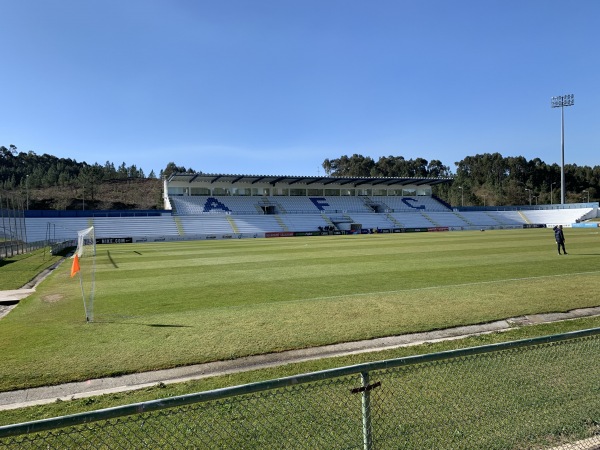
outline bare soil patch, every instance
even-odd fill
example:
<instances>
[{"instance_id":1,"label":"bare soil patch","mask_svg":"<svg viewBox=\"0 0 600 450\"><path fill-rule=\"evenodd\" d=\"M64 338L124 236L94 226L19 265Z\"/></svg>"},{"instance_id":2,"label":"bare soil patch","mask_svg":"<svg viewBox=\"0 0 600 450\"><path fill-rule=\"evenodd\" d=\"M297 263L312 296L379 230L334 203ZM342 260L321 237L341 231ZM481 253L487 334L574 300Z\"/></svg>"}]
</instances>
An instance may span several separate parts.
<instances>
[{"instance_id":1,"label":"bare soil patch","mask_svg":"<svg viewBox=\"0 0 600 450\"><path fill-rule=\"evenodd\" d=\"M49 294L51 295L46 295L42 297L42 301L48 303L54 303L59 301L63 299L65 295L61 294Z\"/></svg>"}]
</instances>

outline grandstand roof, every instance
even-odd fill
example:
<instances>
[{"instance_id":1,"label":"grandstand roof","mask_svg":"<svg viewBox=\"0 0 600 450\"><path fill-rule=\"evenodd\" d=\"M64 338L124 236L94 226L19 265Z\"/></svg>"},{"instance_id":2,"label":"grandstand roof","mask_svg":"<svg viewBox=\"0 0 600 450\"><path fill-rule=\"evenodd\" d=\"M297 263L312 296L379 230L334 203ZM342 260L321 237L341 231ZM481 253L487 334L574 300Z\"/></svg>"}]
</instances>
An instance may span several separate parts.
<instances>
[{"instance_id":1,"label":"grandstand roof","mask_svg":"<svg viewBox=\"0 0 600 450\"><path fill-rule=\"evenodd\" d=\"M282 183L288 185L299 183L304 185L319 184L339 186L350 185L356 187L360 185L381 186L431 185L446 183L453 181L453 178L442 177L436 178L410 177L338 177L316 176L290 176L256 175L226 174L184 173L174 173L168 178L168 182L177 181L182 182L207 184L205 183L223 182L232 184L239 183L257 184L258 183L267 183L274 186L278 183Z\"/></svg>"}]
</instances>

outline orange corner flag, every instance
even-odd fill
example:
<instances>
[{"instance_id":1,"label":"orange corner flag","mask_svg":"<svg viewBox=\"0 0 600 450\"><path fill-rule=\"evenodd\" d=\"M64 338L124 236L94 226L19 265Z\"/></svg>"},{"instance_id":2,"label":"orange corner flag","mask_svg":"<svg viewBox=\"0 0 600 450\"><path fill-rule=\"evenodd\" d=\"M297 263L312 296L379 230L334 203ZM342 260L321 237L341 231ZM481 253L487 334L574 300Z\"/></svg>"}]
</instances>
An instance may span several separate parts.
<instances>
[{"instance_id":1,"label":"orange corner flag","mask_svg":"<svg viewBox=\"0 0 600 450\"><path fill-rule=\"evenodd\" d=\"M75 254L72 265L71 272L71 277L73 277L76 273L80 271L79 258L77 254Z\"/></svg>"}]
</instances>

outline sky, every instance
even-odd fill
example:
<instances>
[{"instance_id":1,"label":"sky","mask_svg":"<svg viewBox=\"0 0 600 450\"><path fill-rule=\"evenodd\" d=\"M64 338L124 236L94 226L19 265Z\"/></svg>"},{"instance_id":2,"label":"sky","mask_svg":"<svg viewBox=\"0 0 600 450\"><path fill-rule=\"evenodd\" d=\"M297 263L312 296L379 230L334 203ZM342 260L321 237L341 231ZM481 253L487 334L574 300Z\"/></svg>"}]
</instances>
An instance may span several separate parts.
<instances>
[{"instance_id":1,"label":"sky","mask_svg":"<svg viewBox=\"0 0 600 450\"><path fill-rule=\"evenodd\" d=\"M0 145L83 162L132 166L157 175L170 163L206 173L261 175L325 175L322 161L356 153L373 158L392 156L440 161L455 172L455 163L475 154L496 153L561 164L561 110L550 106L552 96L574 94L575 105L564 108L565 164L600 166L600 1L591 0L269 0L0 0L3 31L0 41Z\"/></svg>"}]
</instances>

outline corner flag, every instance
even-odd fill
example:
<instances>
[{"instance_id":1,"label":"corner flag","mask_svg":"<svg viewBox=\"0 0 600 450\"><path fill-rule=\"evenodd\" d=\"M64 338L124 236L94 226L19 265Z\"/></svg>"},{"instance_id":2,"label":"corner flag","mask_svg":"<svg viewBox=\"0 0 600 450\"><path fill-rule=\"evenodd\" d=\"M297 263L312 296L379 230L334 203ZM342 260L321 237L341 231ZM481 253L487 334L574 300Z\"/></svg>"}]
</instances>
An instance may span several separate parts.
<instances>
[{"instance_id":1,"label":"corner flag","mask_svg":"<svg viewBox=\"0 0 600 450\"><path fill-rule=\"evenodd\" d=\"M77 254L75 254L72 265L71 272L71 277L73 277L76 273L80 271L79 258Z\"/></svg>"}]
</instances>

